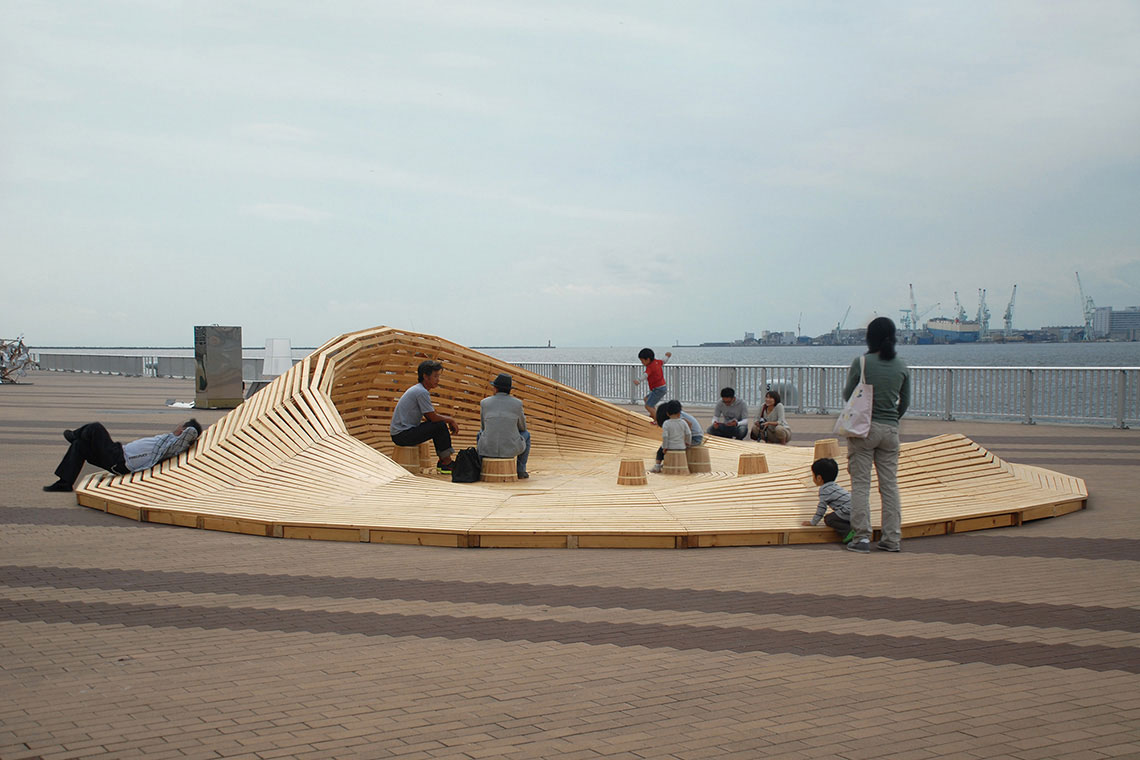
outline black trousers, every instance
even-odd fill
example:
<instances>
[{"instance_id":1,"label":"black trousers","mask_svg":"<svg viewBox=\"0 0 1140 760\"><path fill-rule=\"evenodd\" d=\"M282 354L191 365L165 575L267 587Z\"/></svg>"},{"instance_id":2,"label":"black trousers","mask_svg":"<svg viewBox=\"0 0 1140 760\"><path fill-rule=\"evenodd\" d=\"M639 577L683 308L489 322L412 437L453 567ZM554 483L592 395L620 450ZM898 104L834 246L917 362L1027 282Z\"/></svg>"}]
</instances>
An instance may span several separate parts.
<instances>
[{"instance_id":1,"label":"black trousers","mask_svg":"<svg viewBox=\"0 0 1140 760\"><path fill-rule=\"evenodd\" d=\"M846 535L852 528L850 522L840 517L833 511L829 510L824 517L824 523L839 533L841 537Z\"/></svg>"},{"instance_id":2,"label":"black trousers","mask_svg":"<svg viewBox=\"0 0 1140 760\"><path fill-rule=\"evenodd\" d=\"M400 446L415 446L427 440L432 440L438 457L442 459L450 455L453 451L450 432L445 422L439 421L435 422L425 421L414 428L400 432L391 436L394 443Z\"/></svg>"},{"instance_id":3,"label":"black trousers","mask_svg":"<svg viewBox=\"0 0 1140 760\"><path fill-rule=\"evenodd\" d=\"M88 462L116 474L128 474L123 451L122 445L113 441L102 423L95 422L81 426L74 431L75 439L69 446L68 450L54 472L60 480L72 486L83 469L84 464Z\"/></svg>"},{"instance_id":4,"label":"black trousers","mask_svg":"<svg viewBox=\"0 0 1140 760\"><path fill-rule=\"evenodd\" d=\"M720 437L739 439L744 439L747 434L747 425L739 422L735 427L721 426L715 428L711 426L706 430L707 434Z\"/></svg>"}]
</instances>

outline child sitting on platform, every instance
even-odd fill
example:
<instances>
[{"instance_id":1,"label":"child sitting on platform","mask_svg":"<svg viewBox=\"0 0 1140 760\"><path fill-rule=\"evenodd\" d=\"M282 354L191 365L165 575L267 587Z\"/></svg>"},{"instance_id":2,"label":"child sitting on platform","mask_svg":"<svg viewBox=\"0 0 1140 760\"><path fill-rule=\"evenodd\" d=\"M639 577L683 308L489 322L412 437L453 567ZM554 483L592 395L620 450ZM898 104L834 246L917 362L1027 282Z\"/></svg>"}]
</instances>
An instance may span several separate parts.
<instances>
[{"instance_id":1,"label":"child sitting on platform","mask_svg":"<svg viewBox=\"0 0 1140 760\"><path fill-rule=\"evenodd\" d=\"M662 472L662 465L666 451L675 450L686 450L692 443L692 432L689 423L681 418L682 408L680 401L672 400L658 408L657 414L660 421L663 411L666 418L660 423L662 431L662 445L657 454L657 460L651 471L657 473Z\"/></svg>"},{"instance_id":2,"label":"child sitting on platform","mask_svg":"<svg viewBox=\"0 0 1140 760\"><path fill-rule=\"evenodd\" d=\"M819 501L816 513L810 521L805 521L801 524L806 527L817 525L821 519L841 536L843 543L848 543L855 536L850 523L851 511L851 497L849 492L835 482L839 470L836 461L831 458L821 458L812 463L813 483L819 487Z\"/></svg>"}]
</instances>

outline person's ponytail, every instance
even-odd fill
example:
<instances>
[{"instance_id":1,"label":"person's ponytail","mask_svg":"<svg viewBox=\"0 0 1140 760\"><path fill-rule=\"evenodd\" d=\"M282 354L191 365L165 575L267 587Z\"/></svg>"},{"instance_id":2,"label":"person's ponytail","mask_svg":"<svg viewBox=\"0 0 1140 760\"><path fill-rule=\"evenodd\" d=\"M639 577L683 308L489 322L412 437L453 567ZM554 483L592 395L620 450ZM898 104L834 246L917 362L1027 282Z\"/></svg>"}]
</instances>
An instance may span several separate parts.
<instances>
[{"instance_id":1,"label":"person's ponytail","mask_svg":"<svg viewBox=\"0 0 1140 760\"><path fill-rule=\"evenodd\" d=\"M868 353L877 353L882 360L892 360L897 354L896 349L897 341L896 326L889 317L877 317L868 324L866 335L866 340L868 348Z\"/></svg>"}]
</instances>

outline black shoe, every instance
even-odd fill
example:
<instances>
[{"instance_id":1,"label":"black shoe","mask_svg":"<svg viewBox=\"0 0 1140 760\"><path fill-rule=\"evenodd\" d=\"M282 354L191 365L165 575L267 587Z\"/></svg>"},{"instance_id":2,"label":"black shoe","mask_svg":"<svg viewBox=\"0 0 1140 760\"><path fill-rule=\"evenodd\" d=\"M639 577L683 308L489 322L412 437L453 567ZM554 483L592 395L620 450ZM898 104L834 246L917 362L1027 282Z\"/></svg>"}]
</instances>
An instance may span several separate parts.
<instances>
[{"instance_id":1,"label":"black shoe","mask_svg":"<svg viewBox=\"0 0 1140 760\"><path fill-rule=\"evenodd\" d=\"M75 431L68 429L63 431L63 435L66 440L70 443L74 442L76 439Z\"/></svg>"},{"instance_id":2,"label":"black shoe","mask_svg":"<svg viewBox=\"0 0 1140 760\"><path fill-rule=\"evenodd\" d=\"M44 486L42 490L46 492L72 492L72 485L58 479L56 482L48 486Z\"/></svg>"},{"instance_id":3,"label":"black shoe","mask_svg":"<svg viewBox=\"0 0 1140 760\"><path fill-rule=\"evenodd\" d=\"M438 460L436 468L439 474L448 475L452 474L452 469L454 465L454 462L444 464L442 460Z\"/></svg>"},{"instance_id":4,"label":"black shoe","mask_svg":"<svg viewBox=\"0 0 1140 760\"><path fill-rule=\"evenodd\" d=\"M517 478L521 480L524 479L529 479L529 473L520 473L522 474L517 474Z\"/></svg>"}]
</instances>

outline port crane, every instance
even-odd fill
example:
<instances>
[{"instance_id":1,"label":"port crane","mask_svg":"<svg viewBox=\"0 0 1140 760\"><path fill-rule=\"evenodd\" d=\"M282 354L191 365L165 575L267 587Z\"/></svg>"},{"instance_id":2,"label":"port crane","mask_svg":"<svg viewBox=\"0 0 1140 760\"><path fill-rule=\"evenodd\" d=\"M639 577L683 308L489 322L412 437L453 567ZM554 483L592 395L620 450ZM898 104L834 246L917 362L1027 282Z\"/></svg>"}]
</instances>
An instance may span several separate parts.
<instances>
[{"instance_id":1,"label":"port crane","mask_svg":"<svg viewBox=\"0 0 1140 760\"><path fill-rule=\"evenodd\" d=\"M1012 334L1012 325L1014 313L1014 306L1017 288L1017 284L1014 284L1009 302L1003 316L1004 324L1004 336L1008 339Z\"/></svg>"},{"instance_id":2,"label":"port crane","mask_svg":"<svg viewBox=\"0 0 1140 760\"><path fill-rule=\"evenodd\" d=\"M954 290L954 295L956 310L956 318L958 322L964 322L968 321L968 316L959 299L958 292Z\"/></svg>"},{"instance_id":3,"label":"port crane","mask_svg":"<svg viewBox=\"0 0 1140 760\"><path fill-rule=\"evenodd\" d=\"M980 326L980 337L988 336L989 328L989 321L991 314L986 303L986 289L978 288L979 300L976 320Z\"/></svg>"},{"instance_id":4,"label":"port crane","mask_svg":"<svg viewBox=\"0 0 1140 760\"><path fill-rule=\"evenodd\" d=\"M909 284L910 305L910 309L899 309L902 315L900 319L901 324L904 331L910 331L916 334L921 328L921 319L932 311L940 306L940 302L920 312L917 307L914 294L913 284Z\"/></svg>"},{"instance_id":5,"label":"port crane","mask_svg":"<svg viewBox=\"0 0 1140 760\"><path fill-rule=\"evenodd\" d=\"M1075 272L1080 296L1080 303L1084 320L1084 340L1088 341L1092 340L1092 327L1093 319L1096 309L1095 303L1091 297L1087 298L1080 279L1079 272Z\"/></svg>"},{"instance_id":6,"label":"port crane","mask_svg":"<svg viewBox=\"0 0 1140 760\"><path fill-rule=\"evenodd\" d=\"M840 334L846 322L852 307L849 305L842 319L837 324L834 335L835 343L840 344Z\"/></svg>"}]
</instances>

